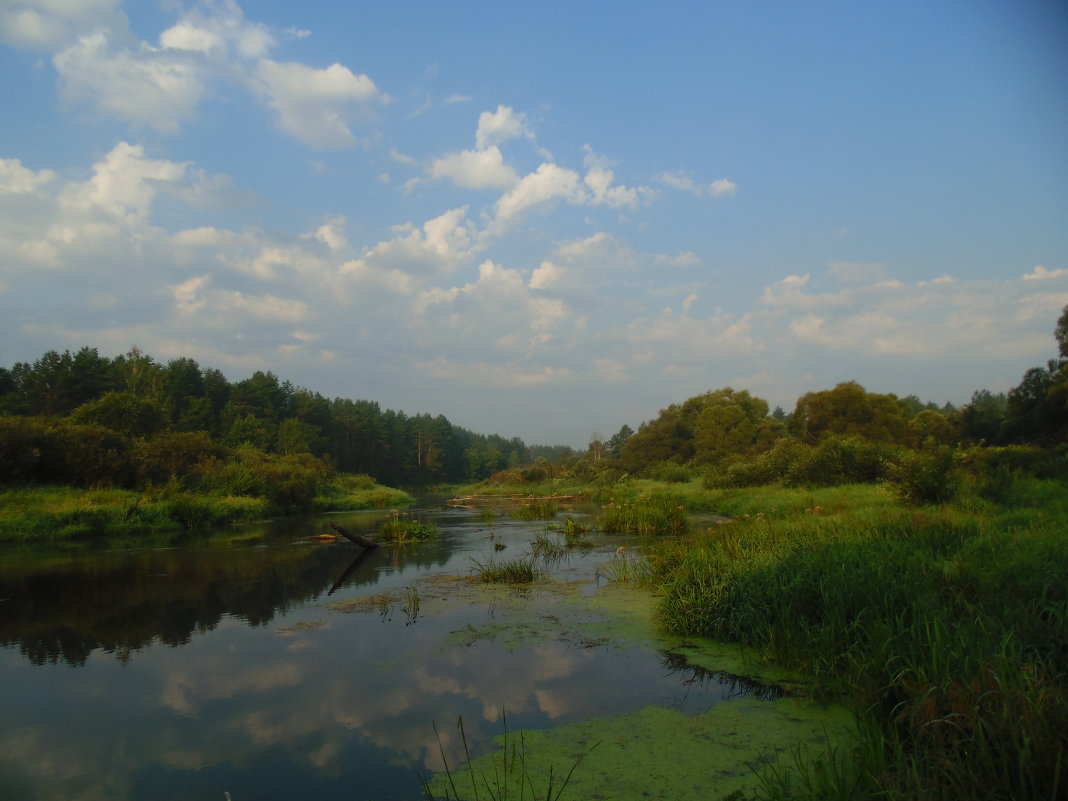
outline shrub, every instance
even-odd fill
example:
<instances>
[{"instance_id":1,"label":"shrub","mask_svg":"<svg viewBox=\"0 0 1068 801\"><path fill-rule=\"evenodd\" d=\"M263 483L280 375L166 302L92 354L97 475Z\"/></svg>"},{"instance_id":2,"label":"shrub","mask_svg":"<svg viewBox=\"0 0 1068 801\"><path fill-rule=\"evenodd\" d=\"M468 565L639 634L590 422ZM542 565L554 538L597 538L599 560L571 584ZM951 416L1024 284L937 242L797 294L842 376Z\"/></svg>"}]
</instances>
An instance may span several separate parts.
<instances>
[{"instance_id":1,"label":"shrub","mask_svg":"<svg viewBox=\"0 0 1068 801\"><path fill-rule=\"evenodd\" d=\"M894 494L904 502L915 504L931 504L942 503L955 497L959 488L959 478L957 470L957 455L954 449L947 446L936 446L923 451L904 450L898 458L887 465L886 482Z\"/></svg>"}]
</instances>

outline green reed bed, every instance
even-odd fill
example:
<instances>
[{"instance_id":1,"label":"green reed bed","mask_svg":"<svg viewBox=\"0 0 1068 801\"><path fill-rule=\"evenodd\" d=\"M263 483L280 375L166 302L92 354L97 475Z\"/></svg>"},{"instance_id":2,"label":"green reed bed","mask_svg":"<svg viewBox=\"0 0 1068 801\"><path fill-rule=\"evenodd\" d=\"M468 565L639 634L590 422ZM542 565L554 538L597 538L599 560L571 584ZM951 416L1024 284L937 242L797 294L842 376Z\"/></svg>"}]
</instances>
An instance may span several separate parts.
<instances>
[{"instance_id":1,"label":"green reed bed","mask_svg":"<svg viewBox=\"0 0 1068 801\"><path fill-rule=\"evenodd\" d=\"M807 762L808 780L823 789L805 790L797 772L768 784L764 797L819 797L921 799L1058 798L1068 791L1068 648L1068 541L1061 500L1011 510L994 506L898 508L878 502L830 512L819 504L791 513L758 512L706 530L687 544L675 541L651 547L649 567L662 590L661 617L674 631L745 643L781 665L805 670L825 693L848 692L860 712L861 743L856 751ZM1054 494L1040 482L1032 485L1033 498L1064 498ZM830 784L853 789L831 792Z\"/></svg>"},{"instance_id":2,"label":"green reed bed","mask_svg":"<svg viewBox=\"0 0 1068 801\"><path fill-rule=\"evenodd\" d=\"M685 533L688 529L688 523L684 507L674 497L654 495L634 502L625 502L619 503L612 501L602 508L600 523L601 530L605 533L618 533L644 535L677 535Z\"/></svg>"},{"instance_id":3,"label":"green reed bed","mask_svg":"<svg viewBox=\"0 0 1068 801\"><path fill-rule=\"evenodd\" d=\"M484 561L472 558L475 569L475 575L483 583L523 584L533 583L540 577L541 573L536 564L536 558L532 553L511 559L500 561L490 557Z\"/></svg>"},{"instance_id":4,"label":"green reed bed","mask_svg":"<svg viewBox=\"0 0 1068 801\"><path fill-rule=\"evenodd\" d=\"M439 530L435 523L424 521L408 512L399 512L394 510L376 531L375 539L380 543L402 543L417 542L432 539L438 536Z\"/></svg>"},{"instance_id":5,"label":"green reed bed","mask_svg":"<svg viewBox=\"0 0 1068 801\"><path fill-rule=\"evenodd\" d=\"M514 519L530 521L533 520L550 520L556 517L558 508L555 502L549 499L531 499L533 500L522 501L516 508L512 510L511 515Z\"/></svg>"}]
</instances>

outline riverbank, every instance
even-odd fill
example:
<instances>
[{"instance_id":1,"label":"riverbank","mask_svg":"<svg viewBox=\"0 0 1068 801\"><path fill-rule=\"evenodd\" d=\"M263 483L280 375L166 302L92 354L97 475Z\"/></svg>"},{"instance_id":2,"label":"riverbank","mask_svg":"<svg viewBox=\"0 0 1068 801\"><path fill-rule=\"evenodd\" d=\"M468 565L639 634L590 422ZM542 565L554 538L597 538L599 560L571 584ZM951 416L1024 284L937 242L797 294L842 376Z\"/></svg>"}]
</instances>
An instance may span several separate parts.
<instances>
[{"instance_id":1,"label":"riverbank","mask_svg":"<svg viewBox=\"0 0 1068 801\"><path fill-rule=\"evenodd\" d=\"M858 748L798 759L799 771L777 771L760 798L998 799L1062 797L1068 780L1061 769L1068 750L1068 495L1060 482L1021 479L1011 506L971 498L939 506L902 507L878 486L837 488L833 491L753 490L734 496L734 517L681 540L665 541L648 549L649 582L661 592L660 619L674 633L700 635L753 648L764 658L812 677L824 696L850 699L862 738Z\"/></svg>"},{"instance_id":2,"label":"riverbank","mask_svg":"<svg viewBox=\"0 0 1068 801\"><path fill-rule=\"evenodd\" d=\"M634 480L602 485L569 486L559 483L467 487L466 492L582 496L603 504L602 516L625 506L630 514L683 505L691 522L686 536L666 526L646 542L644 564L630 573L660 596L658 619L672 634L708 637L752 648L762 658L810 677L818 696L844 701L854 709L860 745L821 753L811 749L797 755L797 768L768 773L758 799L947 799L1056 798L1064 794L1068 779L1060 768L1068 751L1068 493L1062 482L1015 475L1005 493L960 493L951 503L910 506L881 484L812 488L707 489L696 482L664 483Z\"/></svg>"},{"instance_id":3,"label":"riverbank","mask_svg":"<svg viewBox=\"0 0 1068 801\"><path fill-rule=\"evenodd\" d=\"M70 487L38 486L0 491L0 542L61 541L88 537L115 538L172 530L196 530L264 519L293 513L293 509L284 509L267 497L252 495L191 492L172 484L143 491L116 489L83 490ZM322 485L306 511L316 513L373 509L403 508L415 502L413 496L402 490L382 486L363 478L342 475Z\"/></svg>"}]
</instances>

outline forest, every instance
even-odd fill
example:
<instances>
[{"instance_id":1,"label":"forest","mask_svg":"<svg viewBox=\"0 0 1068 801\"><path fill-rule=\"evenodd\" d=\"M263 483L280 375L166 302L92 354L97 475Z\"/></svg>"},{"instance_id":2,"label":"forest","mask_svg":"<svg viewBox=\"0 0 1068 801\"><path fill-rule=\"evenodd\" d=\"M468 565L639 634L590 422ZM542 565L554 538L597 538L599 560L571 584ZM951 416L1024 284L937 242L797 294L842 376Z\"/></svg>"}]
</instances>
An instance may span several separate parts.
<instances>
[{"instance_id":1,"label":"forest","mask_svg":"<svg viewBox=\"0 0 1068 801\"><path fill-rule=\"evenodd\" d=\"M306 511L325 480L350 473L387 486L414 488L488 480L538 482L547 476L604 485L630 475L672 482L700 478L708 489L773 484L814 487L890 481L902 497L925 503L948 500L963 472L979 476L991 492L1015 470L1046 477L1063 473L1068 422L1068 306L1055 325L1056 357L1025 372L1018 386L1003 394L978 389L965 406L937 405L913 396L873 393L853 381L801 396L790 413L744 391L725 387L670 405L635 431L625 424L607 441L595 435L584 453L564 446L529 446L520 439L472 432L451 424L444 416L384 410L375 401L328 398L262 371L232 383L222 372L185 357L162 363L137 348L111 359L88 346L0 369L0 484L9 487L55 486L144 490L169 484L190 492L268 497L274 511Z\"/></svg>"}]
</instances>

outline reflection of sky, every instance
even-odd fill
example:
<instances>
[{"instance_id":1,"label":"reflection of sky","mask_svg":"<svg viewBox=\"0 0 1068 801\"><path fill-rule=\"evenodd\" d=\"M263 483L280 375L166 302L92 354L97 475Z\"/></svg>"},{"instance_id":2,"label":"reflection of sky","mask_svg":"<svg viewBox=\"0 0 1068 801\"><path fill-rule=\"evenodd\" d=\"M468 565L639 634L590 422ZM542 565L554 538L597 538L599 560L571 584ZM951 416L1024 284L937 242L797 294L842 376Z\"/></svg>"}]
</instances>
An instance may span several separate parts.
<instances>
[{"instance_id":1,"label":"reflection of sky","mask_svg":"<svg viewBox=\"0 0 1068 801\"><path fill-rule=\"evenodd\" d=\"M231 618L179 648L157 645L138 651L126 665L97 650L80 669L59 665L32 666L11 647L0 652L5 680L0 691L0 798L60 797L74 801L185 798L277 798L417 797L416 771L440 770L442 749L451 766L462 762L463 747L456 724L461 717L472 753L484 751L506 723L509 729L554 726L594 716L632 711L651 703L701 710L721 697L717 687L694 689L664 668L656 650L618 645L589 646L573 637L536 639L518 647L504 636L475 638L443 649L443 639L469 625L508 632L510 611L483 603L456 605L406 626L403 614L343 613L313 602L257 628ZM373 592L412 583L415 576L400 557L377 562ZM468 556L487 545L486 533L470 531L459 535L449 571L470 572ZM516 556L536 528L494 527ZM330 600L369 592L365 583L356 580ZM564 618L563 607L545 610Z\"/></svg>"}]
</instances>

